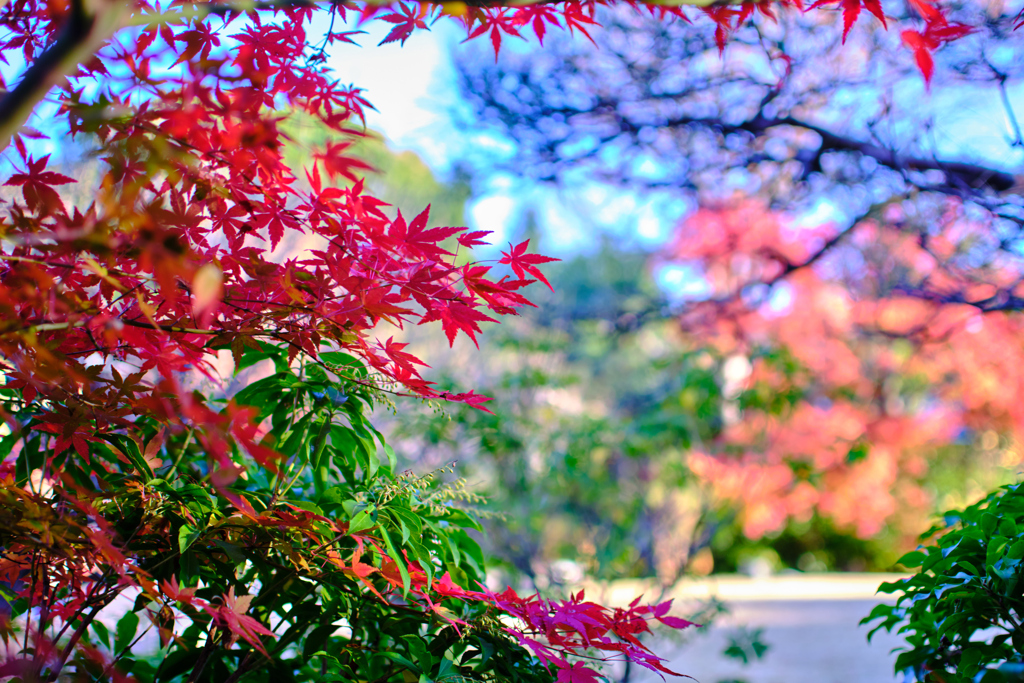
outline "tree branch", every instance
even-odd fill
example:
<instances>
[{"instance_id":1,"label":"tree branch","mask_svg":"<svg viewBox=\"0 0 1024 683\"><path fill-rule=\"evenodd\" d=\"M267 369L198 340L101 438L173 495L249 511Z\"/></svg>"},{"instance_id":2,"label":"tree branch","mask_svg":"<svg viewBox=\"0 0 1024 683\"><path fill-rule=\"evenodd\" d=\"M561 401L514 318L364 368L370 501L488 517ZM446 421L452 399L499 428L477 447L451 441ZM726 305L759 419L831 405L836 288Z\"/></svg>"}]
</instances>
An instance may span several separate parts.
<instances>
[{"instance_id":1,"label":"tree branch","mask_svg":"<svg viewBox=\"0 0 1024 683\"><path fill-rule=\"evenodd\" d=\"M142 14L130 19L133 5L125 0L91 0L93 7L86 6L90 0L71 0L68 20L54 42L27 69L18 85L0 97L0 149L8 147L12 136L23 126L38 104L52 88L58 85L81 64L87 62L118 29L125 26L172 22L211 15L230 15L252 10L316 6L315 0L240 0L236 2L202 4L190 11L150 14Z\"/></svg>"},{"instance_id":2,"label":"tree branch","mask_svg":"<svg viewBox=\"0 0 1024 683\"><path fill-rule=\"evenodd\" d=\"M907 296L920 299L938 304L960 304L973 307L982 313L1020 311L1024 310L1024 298L1014 293L1013 289L1005 288L1001 289L991 296L983 299L970 300L963 292L952 292L948 293L934 292L917 288L896 288L899 292Z\"/></svg>"},{"instance_id":3,"label":"tree branch","mask_svg":"<svg viewBox=\"0 0 1024 683\"><path fill-rule=\"evenodd\" d=\"M719 130L724 133L748 132L758 138L773 128L784 127L800 128L817 134L823 140L815 156L828 151L854 152L875 160L881 165L897 171L909 170L920 171L936 170L944 173L950 190L967 187L976 190L988 189L997 192L1005 192L1015 187L1017 182L1013 174L975 164L954 161L949 162L912 156L904 156L872 143L837 134L827 129L791 116L767 118L759 114L750 120L736 124L729 124L717 118L678 117L665 122L663 126L669 128L700 126ZM622 119L621 126L633 132L639 132L641 126ZM942 190L942 188L929 187L928 189Z\"/></svg>"},{"instance_id":4,"label":"tree branch","mask_svg":"<svg viewBox=\"0 0 1024 683\"><path fill-rule=\"evenodd\" d=\"M197 658L194 666L186 683L196 683L199 679L215 647L214 640L217 633L217 627L211 624L210 628L207 634L207 640Z\"/></svg>"},{"instance_id":5,"label":"tree branch","mask_svg":"<svg viewBox=\"0 0 1024 683\"><path fill-rule=\"evenodd\" d=\"M86 7L86 0L71 0L68 20L56 39L37 60L29 66L18 85L0 98L0 149L7 148L11 138L25 123L37 105L53 87L57 86L80 64L92 57L99 48L121 25L121 16L130 10L128 3L116 0L98 0L95 7Z\"/></svg>"},{"instance_id":6,"label":"tree branch","mask_svg":"<svg viewBox=\"0 0 1024 683\"><path fill-rule=\"evenodd\" d=\"M809 170L816 170L817 161L825 152L852 152L874 160L881 166L905 175L907 171L940 171L946 178L938 185L907 180L920 189L958 196L985 192L1004 193L1019 188L1018 178L1011 172L969 162L905 155L870 141L856 138L790 115L765 116L765 107L782 91L772 87L761 99L757 114L739 122L728 122L721 116L695 116L684 114L663 118L656 115L663 105L677 105L711 84L642 96L639 100L622 101L617 96L597 97L583 106L547 100L546 84L538 84L522 76L534 100L507 102L494 94L501 89L496 80L474 81L472 75L463 73L463 88L480 101L478 108L522 143L519 129L540 135L535 150L545 163L556 169L600 156L601 150L624 135L637 142L643 131L652 129L673 130L692 128L716 131L725 134L745 133L759 139L775 128L791 127L816 134L821 140L816 146L799 150L795 157ZM538 121L553 121L569 132L551 135L538 125ZM583 149L570 154L563 150L585 133L589 139ZM663 182L643 182L646 187L681 186L680 179ZM543 180L555 180L559 172L552 170Z\"/></svg>"}]
</instances>

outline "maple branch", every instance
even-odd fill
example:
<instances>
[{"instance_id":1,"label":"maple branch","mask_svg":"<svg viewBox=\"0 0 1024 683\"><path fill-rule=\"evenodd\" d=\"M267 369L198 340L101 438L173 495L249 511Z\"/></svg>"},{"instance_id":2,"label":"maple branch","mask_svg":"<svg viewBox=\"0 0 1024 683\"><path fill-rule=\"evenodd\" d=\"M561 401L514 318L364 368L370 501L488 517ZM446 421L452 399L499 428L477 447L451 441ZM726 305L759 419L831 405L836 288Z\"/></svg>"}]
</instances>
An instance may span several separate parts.
<instances>
[{"instance_id":1,"label":"maple branch","mask_svg":"<svg viewBox=\"0 0 1024 683\"><path fill-rule=\"evenodd\" d=\"M82 63L88 60L111 35L120 27L122 14L129 10L129 3L116 0L93 0L97 6L91 8L86 6L87 0L71 0L67 22L54 42L28 67L17 86L0 97L0 148L7 148L12 137L25 123L37 105L53 87L57 86Z\"/></svg>"},{"instance_id":2,"label":"maple branch","mask_svg":"<svg viewBox=\"0 0 1024 683\"><path fill-rule=\"evenodd\" d=\"M1007 74L997 69L991 63L987 64L992 71L996 78L1002 103L1008 119L1014 133L1014 138L1011 145L1015 147L1019 147L1024 146L1024 137L1022 137L1022 131L1014 110L1007 93L1006 82L1008 78Z\"/></svg>"},{"instance_id":3,"label":"maple branch","mask_svg":"<svg viewBox=\"0 0 1024 683\"><path fill-rule=\"evenodd\" d=\"M153 330L157 330L171 333L196 334L211 336L219 334L223 331L163 325L147 323L129 319L119 318L120 322L127 326ZM86 325L87 320L79 320L57 323L42 323L4 332L0 334L12 334L28 332L55 331L78 328ZM272 333L254 333L254 336L272 336Z\"/></svg>"},{"instance_id":4,"label":"maple branch","mask_svg":"<svg viewBox=\"0 0 1024 683\"><path fill-rule=\"evenodd\" d=\"M131 642L123 647L117 655L111 659L99 676L94 679L96 682L104 680L107 675L112 671L118 661L122 658L152 630L154 624L150 623L150 625L145 629Z\"/></svg>"},{"instance_id":5,"label":"maple branch","mask_svg":"<svg viewBox=\"0 0 1024 683\"><path fill-rule=\"evenodd\" d=\"M252 657L252 653L250 650L240 661L236 669L223 683L234 683L247 673L256 662L255 658Z\"/></svg>"},{"instance_id":6,"label":"maple branch","mask_svg":"<svg viewBox=\"0 0 1024 683\"><path fill-rule=\"evenodd\" d=\"M776 253L771 256L780 267L779 271L769 278L742 283L734 290L720 296L708 299L687 301L680 306L666 306L663 301L656 301L643 309L613 316L614 328L616 334L627 333L637 329L652 318L677 318L699 306L711 306L724 307L741 300L745 292L756 286L761 286L769 289L796 272L813 266L826 256L837 245L850 234L857 225L871 214L878 207L872 207L850 220L847 226L822 243L814 252L799 262L788 261Z\"/></svg>"},{"instance_id":7,"label":"maple branch","mask_svg":"<svg viewBox=\"0 0 1024 683\"><path fill-rule=\"evenodd\" d=\"M213 330L182 327L167 325L146 323L127 319L120 319L126 325L134 327L157 330L173 333L196 334L212 336L222 333L218 330Z\"/></svg>"},{"instance_id":8,"label":"maple branch","mask_svg":"<svg viewBox=\"0 0 1024 683\"><path fill-rule=\"evenodd\" d=\"M203 649L200 653L188 679L185 683L196 683L199 679L214 649L214 639L218 631L216 625L211 624Z\"/></svg>"},{"instance_id":9,"label":"maple branch","mask_svg":"<svg viewBox=\"0 0 1024 683\"><path fill-rule=\"evenodd\" d=\"M57 680L71 653L92 622L98 614L109 602L109 600L101 600L93 609L90 614L82 617L82 622L72 635L69 641L64 648L58 658L47 680L52 682ZM114 593L115 596L121 592L118 588ZM109 593L103 597L108 597Z\"/></svg>"},{"instance_id":10,"label":"maple branch","mask_svg":"<svg viewBox=\"0 0 1024 683\"><path fill-rule=\"evenodd\" d=\"M337 368L326 363L319 359L309 357L307 352L301 346L277 333L266 333L267 336L295 349L299 353L303 354L311 361L328 371L348 381L383 393L387 393L397 397L418 398L425 398L418 395L385 388L374 383L363 380L343 374Z\"/></svg>"},{"instance_id":11,"label":"maple branch","mask_svg":"<svg viewBox=\"0 0 1024 683\"><path fill-rule=\"evenodd\" d=\"M944 185L921 186L922 188L949 194L961 195L964 188L979 190L989 189L998 192L1005 192L1015 188L1017 181L1013 174L976 164L955 161L950 162L913 156L903 156L894 151L870 142L838 134L815 124L790 116L768 118L760 113L749 120L734 124L727 123L720 118L712 118L681 116L666 121L660 125L666 128L682 128L698 126L717 130L724 134L746 132L758 138L774 128L787 127L800 128L816 134L822 139L816 150L808 150L812 157L797 158L809 167L825 152L854 152L873 159L881 165L899 172L906 170L921 171L937 170L945 174L946 180ZM638 134L644 126L633 122L622 116L615 116L621 131Z\"/></svg>"}]
</instances>

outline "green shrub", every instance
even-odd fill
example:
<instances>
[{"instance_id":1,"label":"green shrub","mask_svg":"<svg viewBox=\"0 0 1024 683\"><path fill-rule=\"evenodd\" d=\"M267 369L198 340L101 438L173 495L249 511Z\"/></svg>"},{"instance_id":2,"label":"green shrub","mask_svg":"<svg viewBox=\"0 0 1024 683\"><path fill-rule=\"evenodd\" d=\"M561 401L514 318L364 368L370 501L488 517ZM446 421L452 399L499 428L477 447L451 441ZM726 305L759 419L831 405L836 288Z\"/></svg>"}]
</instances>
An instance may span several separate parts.
<instances>
[{"instance_id":1,"label":"green shrub","mask_svg":"<svg viewBox=\"0 0 1024 683\"><path fill-rule=\"evenodd\" d=\"M992 682L1024 680L1024 626L1024 606L1022 561L1024 557L1024 491L1020 484L1003 487L972 506L944 514L944 521L924 534L919 549L903 556L899 562L909 568L920 568L914 576L881 586L880 593L901 593L895 604L878 605L862 623L876 622L868 638L880 629L905 634L906 642L895 663L896 670L905 672L909 679L933 683Z\"/></svg>"}]
</instances>

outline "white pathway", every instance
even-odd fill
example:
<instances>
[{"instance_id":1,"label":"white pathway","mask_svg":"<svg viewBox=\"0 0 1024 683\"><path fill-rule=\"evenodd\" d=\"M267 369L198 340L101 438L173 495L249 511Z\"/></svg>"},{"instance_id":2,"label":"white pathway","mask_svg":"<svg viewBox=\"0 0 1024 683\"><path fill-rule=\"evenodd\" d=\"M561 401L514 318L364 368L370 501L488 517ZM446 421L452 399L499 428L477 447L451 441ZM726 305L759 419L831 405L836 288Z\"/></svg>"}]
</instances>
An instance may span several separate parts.
<instances>
[{"instance_id":1,"label":"white pathway","mask_svg":"<svg viewBox=\"0 0 1024 683\"><path fill-rule=\"evenodd\" d=\"M683 583L671 592L678 602L715 595L729 606L731 614L715 623L712 627L680 644L660 643L654 650L669 657L669 668L693 676L700 683L715 683L737 680L753 683L892 683L903 678L894 675L892 666L895 656L890 651L901 643L898 637L880 632L868 643L866 639L867 628L857 625L884 596L874 596L880 582L894 580L898 575L870 574L795 574L761 578L731 576ZM763 629L761 640L771 646L763 658L746 666L721 654L729 643L729 635L741 626ZM637 583L625 582L594 592L614 604L643 592L654 595L649 588ZM652 680L651 676L636 676L635 682Z\"/></svg>"}]
</instances>

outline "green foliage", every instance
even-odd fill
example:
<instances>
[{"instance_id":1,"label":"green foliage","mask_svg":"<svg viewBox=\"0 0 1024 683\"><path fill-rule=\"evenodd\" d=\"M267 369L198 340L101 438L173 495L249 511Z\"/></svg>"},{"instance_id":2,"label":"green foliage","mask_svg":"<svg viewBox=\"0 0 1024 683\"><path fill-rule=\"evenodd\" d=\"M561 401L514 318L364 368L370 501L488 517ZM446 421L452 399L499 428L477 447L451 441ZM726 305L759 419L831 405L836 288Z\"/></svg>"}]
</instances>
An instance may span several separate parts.
<instances>
[{"instance_id":1,"label":"green foliage","mask_svg":"<svg viewBox=\"0 0 1024 683\"><path fill-rule=\"evenodd\" d=\"M814 378L785 348L761 349L755 359L790 381L781 389L759 381L732 397L724 396L723 354L701 340L682 336L675 321L665 317L668 306L648 272L648 255L604 242L598 251L547 267L555 292L539 291L538 306L488 332L482 342L482 357L467 365L419 351L440 372L442 385L456 386L468 377L488 395L495 396L494 415L456 408L445 422L429 411L405 411L390 424L407 462L460 462L460 468L487 498L486 510L499 517L481 520L487 529L487 547L511 571L552 587L565 580L564 560L571 560L593 578L656 577L667 585L686 572L709 570L728 572L742 569L744 556L765 552L778 554L780 566L818 571L826 569L889 569L902 550L893 549L901 539L864 540L818 516L757 540L746 539L731 503L712 499L688 468L689 453L721 447L725 407L731 402L744 413L783 416L806 398L804 389ZM851 460L865 456L866 443L851 444ZM819 474L808 470L800 474L811 480Z\"/></svg>"},{"instance_id":2,"label":"green foliage","mask_svg":"<svg viewBox=\"0 0 1024 683\"><path fill-rule=\"evenodd\" d=\"M1024 491L1020 484L1003 487L972 506L945 513L944 520L921 538L927 543L900 558L901 565L919 570L910 578L882 585L880 593L901 593L895 604L879 604L862 623L876 622L872 634L883 628L906 635L907 646L896 659L896 671L905 671L919 681L951 683L1015 681L1024 678L1024 627L1020 624L1024 608Z\"/></svg>"},{"instance_id":3,"label":"green foliage","mask_svg":"<svg viewBox=\"0 0 1024 683\"><path fill-rule=\"evenodd\" d=\"M454 408L448 422L429 412L402 412L391 427L408 462L458 460L468 480L481 483L492 517L484 520L488 551L506 562L505 568L552 589L574 577L559 560L572 560L589 576L600 579L659 576L667 585L673 582L692 555L701 549L704 518L710 512L691 484L685 450L716 435L722 401L714 354L687 350L673 339L671 322L646 320L664 304L644 268L644 254L621 254L607 243L601 252L548 268L556 292L540 295L539 308L488 333L482 355L489 362L465 368L434 361L453 386L471 376L474 384L497 398L494 415Z\"/></svg>"},{"instance_id":4,"label":"green foliage","mask_svg":"<svg viewBox=\"0 0 1024 683\"><path fill-rule=\"evenodd\" d=\"M741 571L747 559L768 553L777 558L778 568L793 568L806 571L851 570L855 571L889 569L893 563L893 550L885 538L862 539L835 527L831 520L815 514L809 520L790 523L780 532L755 540L744 538L736 526L723 524L711 543L716 571L727 572Z\"/></svg>"},{"instance_id":5,"label":"green foliage","mask_svg":"<svg viewBox=\"0 0 1024 683\"><path fill-rule=\"evenodd\" d=\"M458 486L439 483L436 471L422 476L396 471L394 452L367 418L376 393L360 363L340 351L319 354L324 365L290 366L284 349L265 345L243 349L238 370L262 362L270 374L249 384L225 404L224 413L252 408L268 428L262 443L286 455L274 473L238 451L233 459L245 472L221 495L207 483L216 477L203 446L191 432L164 434L153 429L144 445L122 437L93 445L92 456L116 464L101 482L72 469L66 470L79 487L92 489L91 503L111 537L125 540L117 549L120 565L110 565L92 592L101 599L81 616L81 645L110 653L111 663L83 656L73 662L79 672L104 681L115 672L154 682L295 681L417 681L425 683L461 680L551 681L550 672L508 636L487 603L463 597L484 582L484 555L471 533L481 527L461 506L477 499ZM76 534L87 533L87 519L56 518L48 501L11 486L0 491L4 545L31 538L42 528L54 537L35 541L73 556ZM146 588L114 623L102 609L119 591L116 572L132 572ZM26 487L38 453L38 438L28 439L17 457L16 483ZM14 600L8 629L28 615L25 600Z\"/></svg>"},{"instance_id":6,"label":"green foliage","mask_svg":"<svg viewBox=\"0 0 1024 683\"><path fill-rule=\"evenodd\" d=\"M763 629L742 627L729 635L729 643L723 652L725 656L739 661L746 665L759 660L763 658L771 647L762 640L763 634Z\"/></svg>"}]
</instances>

